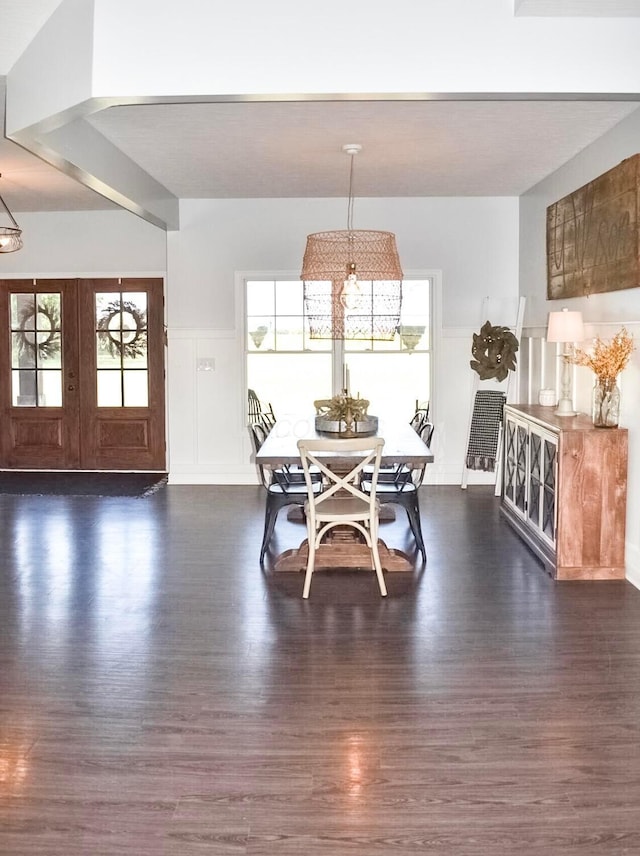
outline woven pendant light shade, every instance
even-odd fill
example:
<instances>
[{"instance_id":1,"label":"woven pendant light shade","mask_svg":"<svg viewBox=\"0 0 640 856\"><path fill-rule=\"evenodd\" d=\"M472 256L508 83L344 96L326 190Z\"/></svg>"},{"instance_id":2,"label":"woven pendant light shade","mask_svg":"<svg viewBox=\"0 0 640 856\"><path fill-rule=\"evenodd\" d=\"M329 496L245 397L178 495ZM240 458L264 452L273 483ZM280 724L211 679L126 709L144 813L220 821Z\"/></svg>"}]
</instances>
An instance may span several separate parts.
<instances>
[{"instance_id":1,"label":"woven pendant light shade","mask_svg":"<svg viewBox=\"0 0 640 856\"><path fill-rule=\"evenodd\" d=\"M395 234L385 231L353 229L353 158L362 149L358 144L343 145L343 150L351 156L347 221L347 229L308 234L301 272L305 311L310 337L314 339L369 339L390 340L394 338L400 320L403 275L396 247Z\"/></svg>"},{"instance_id":2,"label":"woven pendant light shade","mask_svg":"<svg viewBox=\"0 0 640 856\"><path fill-rule=\"evenodd\" d=\"M0 227L0 253L8 253L16 251L23 247L23 242L21 236L21 231L19 228L9 227Z\"/></svg>"},{"instance_id":3,"label":"woven pendant light shade","mask_svg":"<svg viewBox=\"0 0 640 856\"><path fill-rule=\"evenodd\" d=\"M0 217L3 209L11 225L8 226L0 225L0 253L8 253L17 251L23 247L22 235L22 231L15 220L8 207L0 195Z\"/></svg>"},{"instance_id":4,"label":"woven pendant light shade","mask_svg":"<svg viewBox=\"0 0 640 856\"><path fill-rule=\"evenodd\" d=\"M367 339L390 340L394 338L400 318L403 275L393 233L370 230L336 231L318 232L308 236L303 262L301 277L304 281L305 310L311 338L320 339Z\"/></svg>"},{"instance_id":5,"label":"woven pendant light shade","mask_svg":"<svg viewBox=\"0 0 640 856\"><path fill-rule=\"evenodd\" d=\"M389 232L369 230L344 230L319 232L308 236L303 262L301 276L302 280L344 280L350 272L351 265L355 265L355 270L359 280L402 280L403 275L395 243L395 235Z\"/></svg>"}]
</instances>

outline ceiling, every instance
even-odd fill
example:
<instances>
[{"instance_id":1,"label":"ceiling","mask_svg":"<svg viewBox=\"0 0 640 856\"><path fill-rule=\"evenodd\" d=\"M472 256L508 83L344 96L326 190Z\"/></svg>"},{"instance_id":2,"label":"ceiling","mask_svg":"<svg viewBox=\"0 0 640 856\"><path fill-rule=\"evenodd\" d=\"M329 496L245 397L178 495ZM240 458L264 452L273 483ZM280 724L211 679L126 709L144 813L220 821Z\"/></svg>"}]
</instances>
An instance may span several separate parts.
<instances>
[{"instance_id":1,"label":"ceiling","mask_svg":"<svg viewBox=\"0 0 640 856\"><path fill-rule=\"evenodd\" d=\"M340 101L166 104L113 107L93 115L89 122L178 198L341 197L347 196L349 159L340 151L345 143L360 143L364 149L355 162L355 196L517 196L545 177L640 106L638 101L412 101ZM0 192L13 212L112 209L116 205L3 138L0 142ZM0 0L0 75L7 72L60 0ZM631 0L608 0L606 8L630 11ZM541 0L522 0L523 14L535 14ZM566 6L567 0L544 0L544 8ZM589 0L574 0L575 15L584 9ZM4 78L0 76L0 98L4 106Z\"/></svg>"},{"instance_id":2,"label":"ceiling","mask_svg":"<svg viewBox=\"0 0 640 856\"><path fill-rule=\"evenodd\" d=\"M129 106L111 108L89 119L94 126L175 195L182 198L321 197L345 196L348 189L349 157L342 152L342 145L356 142L364 146L354 165L354 192L361 196L466 196L519 195L550 173L640 105L636 103L431 101L329 102L277 102Z\"/></svg>"}]
</instances>

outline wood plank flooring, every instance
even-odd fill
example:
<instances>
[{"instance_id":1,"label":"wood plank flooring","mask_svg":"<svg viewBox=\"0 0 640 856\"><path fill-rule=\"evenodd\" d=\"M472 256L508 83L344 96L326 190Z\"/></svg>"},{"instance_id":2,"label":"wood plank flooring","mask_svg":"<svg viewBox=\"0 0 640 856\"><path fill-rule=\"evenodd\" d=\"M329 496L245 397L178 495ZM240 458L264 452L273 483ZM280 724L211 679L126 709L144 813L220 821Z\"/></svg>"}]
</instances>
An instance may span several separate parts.
<instances>
[{"instance_id":1,"label":"wood plank flooring","mask_svg":"<svg viewBox=\"0 0 640 856\"><path fill-rule=\"evenodd\" d=\"M388 574L389 598L381 600L373 572L318 572L308 602L301 601L302 574L273 574L258 565L265 501L259 487L171 486L147 498L1 496L0 505L0 853L4 856L277 856L435 854L513 856L640 853L640 592L625 582L553 582L500 516L491 488L425 487L421 495L428 563L413 574ZM412 549L401 510L398 521L383 525L381 534L391 548ZM280 513L275 549L297 546L305 531Z\"/></svg>"}]
</instances>

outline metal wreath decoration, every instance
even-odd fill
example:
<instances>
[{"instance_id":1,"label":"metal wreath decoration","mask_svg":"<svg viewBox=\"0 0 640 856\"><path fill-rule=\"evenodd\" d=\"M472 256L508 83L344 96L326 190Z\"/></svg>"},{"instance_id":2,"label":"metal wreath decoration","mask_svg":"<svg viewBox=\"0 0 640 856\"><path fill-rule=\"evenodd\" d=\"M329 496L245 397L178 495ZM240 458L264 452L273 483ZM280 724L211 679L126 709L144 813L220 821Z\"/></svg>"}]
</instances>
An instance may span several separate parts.
<instances>
[{"instance_id":1,"label":"metal wreath decoration","mask_svg":"<svg viewBox=\"0 0 640 856\"><path fill-rule=\"evenodd\" d=\"M516 353L519 348L518 340L508 327L491 325L487 320L478 334L473 333L472 355L474 359L470 361L470 367L477 372L481 380L494 379L499 382L504 380L507 376L509 371L516 371Z\"/></svg>"}]
</instances>

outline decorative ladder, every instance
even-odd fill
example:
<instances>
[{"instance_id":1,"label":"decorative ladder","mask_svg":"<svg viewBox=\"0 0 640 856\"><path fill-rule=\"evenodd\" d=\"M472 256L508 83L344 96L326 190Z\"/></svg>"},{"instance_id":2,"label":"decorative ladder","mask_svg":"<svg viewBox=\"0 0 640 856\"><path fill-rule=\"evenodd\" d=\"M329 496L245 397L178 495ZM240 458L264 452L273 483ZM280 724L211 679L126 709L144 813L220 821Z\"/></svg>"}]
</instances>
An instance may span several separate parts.
<instances>
[{"instance_id":1,"label":"decorative ladder","mask_svg":"<svg viewBox=\"0 0 640 856\"><path fill-rule=\"evenodd\" d=\"M466 464L466 454L470 437L471 424L476 396L480 383L479 375L473 371L473 380L469 418L461 484L462 489L467 489L469 469ZM515 324L501 325L506 326L514 333L520 344L523 323L526 299L520 296L518 306ZM500 495L502 462L503 425L501 426L499 434L495 474L495 496ZM512 376L516 373L510 371L505 380L494 385L505 393L507 402L510 402L510 395L515 387L517 392L517 385L512 385ZM480 327L488 320L489 304L490 299L487 295L482 302ZM517 355L520 357L520 350Z\"/></svg>"}]
</instances>

